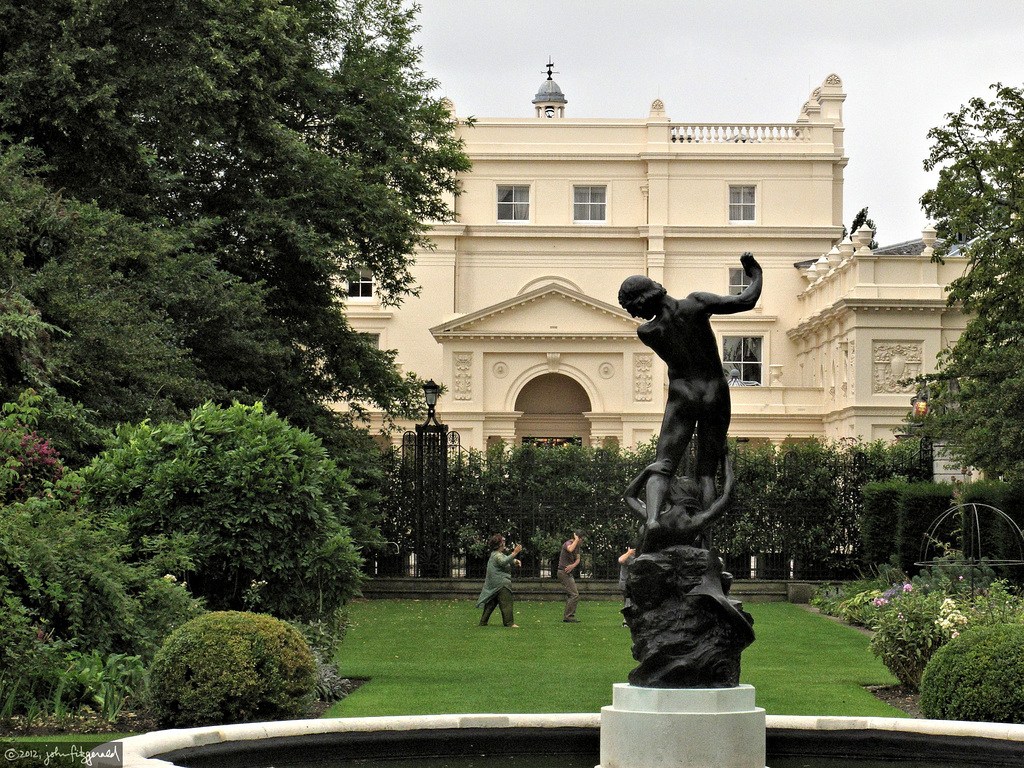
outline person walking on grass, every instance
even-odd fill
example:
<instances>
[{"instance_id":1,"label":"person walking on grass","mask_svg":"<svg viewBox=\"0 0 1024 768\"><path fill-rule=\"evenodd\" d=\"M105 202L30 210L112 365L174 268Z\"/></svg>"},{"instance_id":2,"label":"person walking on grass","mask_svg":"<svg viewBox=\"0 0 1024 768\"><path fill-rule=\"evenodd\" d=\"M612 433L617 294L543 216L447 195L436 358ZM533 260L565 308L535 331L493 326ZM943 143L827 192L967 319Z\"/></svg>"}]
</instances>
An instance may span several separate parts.
<instances>
[{"instance_id":1,"label":"person walking on grass","mask_svg":"<svg viewBox=\"0 0 1024 768\"><path fill-rule=\"evenodd\" d=\"M475 607L484 609L479 625L486 626L495 608L500 607L504 627L519 628L514 622L513 610L514 600L511 585L511 568L513 564L521 567L521 563L516 557L523 547L517 544L510 554L505 554L505 538L500 534L495 534L489 541L491 552L486 569L485 582Z\"/></svg>"},{"instance_id":2,"label":"person walking on grass","mask_svg":"<svg viewBox=\"0 0 1024 768\"><path fill-rule=\"evenodd\" d=\"M557 578L566 592L567 598L563 619L566 623L578 623L579 619L575 617L576 608L579 601L579 593L573 575L580 563L580 552L579 547L582 540L582 531L576 530L573 534L573 538L563 543L560 553L557 570Z\"/></svg>"}]
</instances>

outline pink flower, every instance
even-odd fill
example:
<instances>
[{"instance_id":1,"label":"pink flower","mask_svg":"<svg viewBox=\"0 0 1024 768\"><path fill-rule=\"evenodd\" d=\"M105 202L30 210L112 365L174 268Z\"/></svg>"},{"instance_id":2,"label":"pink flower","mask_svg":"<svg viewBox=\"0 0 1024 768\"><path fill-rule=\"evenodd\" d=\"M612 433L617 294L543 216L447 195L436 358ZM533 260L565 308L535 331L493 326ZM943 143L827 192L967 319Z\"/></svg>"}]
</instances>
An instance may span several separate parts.
<instances>
[{"instance_id":1,"label":"pink flower","mask_svg":"<svg viewBox=\"0 0 1024 768\"><path fill-rule=\"evenodd\" d=\"M903 592L906 593L913 591L913 585L910 583L904 583L903 586Z\"/></svg>"}]
</instances>

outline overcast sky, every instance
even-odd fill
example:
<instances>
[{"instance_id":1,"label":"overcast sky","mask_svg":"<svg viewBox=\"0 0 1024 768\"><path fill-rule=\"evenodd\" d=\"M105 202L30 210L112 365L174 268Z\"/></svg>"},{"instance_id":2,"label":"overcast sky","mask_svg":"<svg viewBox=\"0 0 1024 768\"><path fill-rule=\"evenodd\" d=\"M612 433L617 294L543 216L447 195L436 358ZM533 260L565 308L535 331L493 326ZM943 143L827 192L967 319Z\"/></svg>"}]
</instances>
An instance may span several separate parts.
<instances>
[{"instance_id":1,"label":"overcast sky","mask_svg":"<svg viewBox=\"0 0 1024 768\"><path fill-rule=\"evenodd\" d=\"M545 77L544 66L552 56L556 80L568 99L567 117L646 118L652 99L663 99L669 119L680 122L793 122L812 91L832 72L841 77L847 97L844 107L846 169L844 223L868 205L882 246L918 237L926 220L917 200L935 181L921 166L930 146L926 132L975 95L991 98L990 84L1024 85L1024 0L674 0L421 0L420 31L424 71L441 82L441 92L453 100L459 117L532 117L532 98Z\"/></svg>"}]
</instances>

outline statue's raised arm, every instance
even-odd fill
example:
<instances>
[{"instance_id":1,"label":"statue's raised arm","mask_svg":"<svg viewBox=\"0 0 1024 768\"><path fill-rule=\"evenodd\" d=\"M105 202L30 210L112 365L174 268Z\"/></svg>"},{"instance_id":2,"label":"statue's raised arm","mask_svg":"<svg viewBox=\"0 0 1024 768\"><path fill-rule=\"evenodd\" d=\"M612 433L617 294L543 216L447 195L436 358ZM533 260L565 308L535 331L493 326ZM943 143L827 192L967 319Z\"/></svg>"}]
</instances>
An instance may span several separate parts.
<instances>
[{"instance_id":1,"label":"statue's raised arm","mask_svg":"<svg viewBox=\"0 0 1024 768\"><path fill-rule=\"evenodd\" d=\"M755 307L761 293L763 280L761 267L751 252L745 252L739 257L745 274L751 281L742 292L736 295L720 295L703 292L697 292L690 294L689 299L701 303L710 314L731 314L749 310Z\"/></svg>"}]
</instances>

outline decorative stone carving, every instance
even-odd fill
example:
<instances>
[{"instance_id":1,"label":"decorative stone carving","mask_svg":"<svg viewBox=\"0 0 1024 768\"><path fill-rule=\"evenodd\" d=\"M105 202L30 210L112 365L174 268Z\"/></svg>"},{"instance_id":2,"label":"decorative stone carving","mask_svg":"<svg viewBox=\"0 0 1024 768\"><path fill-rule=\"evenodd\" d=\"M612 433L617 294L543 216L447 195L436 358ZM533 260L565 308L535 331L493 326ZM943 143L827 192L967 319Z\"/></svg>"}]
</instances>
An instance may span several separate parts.
<instances>
[{"instance_id":1,"label":"decorative stone carving","mask_svg":"<svg viewBox=\"0 0 1024 768\"><path fill-rule=\"evenodd\" d=\"M457 352L453 354L454 372L453 396L455 400L472 400L472 368L473 352Z\"/></svg>"},{"instance_id":2,"label":"decorative stone carving","mask_svg":"<svg viewBox=\"0 0 1024 768\"><path fill-rule=\"evenodd\" d=\"M495 378L502 379L508 375L509 371L509 367L507 363L503 361L497 361L492 367L492 372Z\"/></svg>"},{"instance_id":3,"label":"decorative stone carving","mask_svg":"<svg viewBox=\"0 0 1024 768\"><path fill-rule=\"evenodd\" d=\"M824 85L842 87L842 82L839 76L833 73L828 76L824 81Z\"/></svg>"},{"instance_id":4,"label":"decorative stone carving","mask_svg":"<svg viewBox=\"0 0 1024 768\"><path fill-rule=\"evenodd\" d=\"M557 372L560 365L560 353L556 352L549 352L547 355L548 369L552 372Z\"/></svg>"},{"instance_id":5,"label":"decorative stone carving","mask_svg":"<svg viewBox=\"0 0 1024 768\"><path fill-rule=\"evenodd\" d=\"M610 379L614 374L614 366L608 362L603 362L599 367L599 375L604 379Z\"/></svg>"},{"instance_id":6,"label":"decorative stone carving","mask_svg":"<svg viewBox=\"0 0 1024 768\"><path fill-rule=\"evenodd\" d=\"M653 383L652 368L653 364L653 354L649 353L636 353L634 357L634 400L640 402L648 402L652 400L653 395L653 391L652 387Z\"/></svg>"},{"instance_id":7,"label":"decorative stone carving","mask_svg":"<svg viewBox=\"0 0 1024 768\"><path fill-rule=\"evenodd\" d=\"M873 345L873 392L877 394L903 394L915 392L914 382L900 383L902 381L914 378L922 372L923 342L875 341Z\"/></svg>"},{"instance_id":8,"label":"decorative stone carving","mask_svg":"<svg viewBox=\"0 0 1024 768\"><path fill-rule=\"evenodd\" d=\"M849 381L849 396L854 397L856 393L855 383L856 381L856 342L852 338L849 342L848 352L849 372L850 370Z\"/></svg>"}]
</instances>

